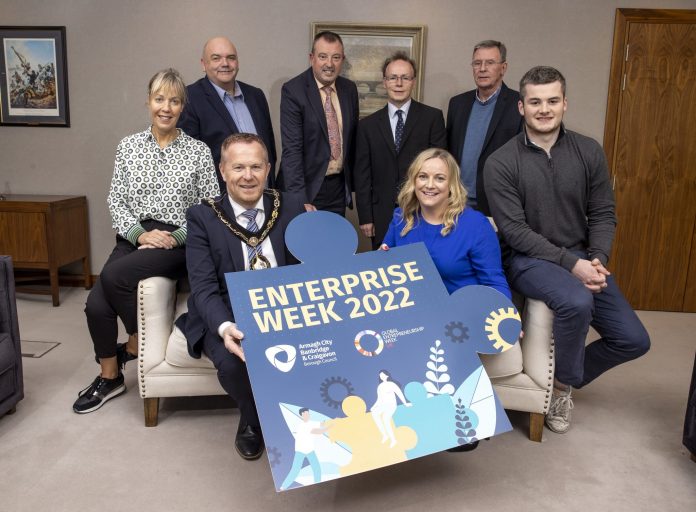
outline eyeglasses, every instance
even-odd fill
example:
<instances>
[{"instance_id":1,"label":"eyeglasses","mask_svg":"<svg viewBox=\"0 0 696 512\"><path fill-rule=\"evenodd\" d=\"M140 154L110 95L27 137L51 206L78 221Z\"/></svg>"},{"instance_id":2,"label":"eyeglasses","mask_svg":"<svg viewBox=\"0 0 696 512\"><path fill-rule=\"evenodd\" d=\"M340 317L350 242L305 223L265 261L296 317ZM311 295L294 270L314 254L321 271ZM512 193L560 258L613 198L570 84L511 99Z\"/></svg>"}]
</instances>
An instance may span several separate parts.
<instances>
[{"instance_id":1,"label":"eyeglasses","mask_svg":"<svg viewBox=\"0 0 696 512\"><path fill-rule=\"evenodd\" d=\"M472 68L477 69L482 67L486 68L491 67L497 64L501 64L505 61L497 61L490 59L492 60L475 60L471 62L471 64Z\"/></svg>"},{"instance_id":2,"label":"eyeglasses","mask_svg":"<svg viewBox=\"0 0 696 512\"><path fill-rule=\"evenodd\" d=\"M391 75L383 78L390 83L395 83L400 80L404 82L409 82L413 81L415 77L414 76L400 75L402 76L395 75Z\"/></svg>"}]
</instances>

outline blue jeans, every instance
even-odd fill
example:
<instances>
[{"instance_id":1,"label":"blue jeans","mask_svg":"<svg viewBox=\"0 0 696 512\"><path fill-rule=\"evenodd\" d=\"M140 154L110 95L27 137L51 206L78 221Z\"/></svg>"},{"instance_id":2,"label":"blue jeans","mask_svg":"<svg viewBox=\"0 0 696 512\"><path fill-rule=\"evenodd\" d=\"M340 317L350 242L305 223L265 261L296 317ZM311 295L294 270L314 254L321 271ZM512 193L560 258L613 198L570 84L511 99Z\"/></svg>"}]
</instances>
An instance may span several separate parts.
<instances>
[{"instance_id":1,"label":"blue jeans","mask_svg":"<svg viewBox=\"0 0 696 512\"><path fill-rule=\"evenodd\" d=\"M286 489L294 482L302 467L305 458L307 459L312 469L314 478L314 483L319 483L321 480L321 470L319 462L314 451L308 453L295 452L295 454L292 466L287 476L281 485L281 489Z\"/></svg>"},{"instance_id":2,"label":"blue jeans","mask_svg":"<svg viewBox=\"0 0 696 512\"><path fill-rule=\"evenodd\" d=\"M606 371L622 363L639 357L647 352L650 346L649 336L639 319L620 291L612 276L607 277L607 286L599 293L592 293L571 273L562 267L551 262L521 255L514 255L507 262L508 277L511 287L527 297L543 301L554 313L553 331L555 342L556 380L580 389ZM590 324L602 337L585 347L585 341Z\"/></svg>"}]
</instances>

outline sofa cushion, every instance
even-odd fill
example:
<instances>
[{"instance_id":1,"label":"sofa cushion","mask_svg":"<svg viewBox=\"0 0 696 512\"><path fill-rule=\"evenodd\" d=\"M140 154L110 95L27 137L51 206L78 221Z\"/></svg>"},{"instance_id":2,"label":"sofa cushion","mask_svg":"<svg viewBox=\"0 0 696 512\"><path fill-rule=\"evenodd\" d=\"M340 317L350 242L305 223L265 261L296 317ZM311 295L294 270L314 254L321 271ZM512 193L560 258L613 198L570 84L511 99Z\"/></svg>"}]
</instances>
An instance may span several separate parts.
<instances>
[{"instance_id":1,"label":"sofa cushion","mask_svg":"<svg viewBox=\"0 0 696 512\"><path fill-rule=\"evenodd\" d=\"M514 375L523 372L523 364L522 351L519 343L515 343L511 348L504 352L499 354L484 354L480 355L481 360L489 378L496 378Z\"/></svg>"},{"instance_id":2,"label":"sofa cushion","mask_svg":"<svg viewBox=\"0 0 696 512\"><path fill-rule=\"evenodd\" d=\"M178 327L174 326L167 345L165 357L166 362L173 366L184 368L214 368L214 366L204 353L199 360L191 357L188 352L187 342L184 335Z\"/></svg>"}]
</instances>

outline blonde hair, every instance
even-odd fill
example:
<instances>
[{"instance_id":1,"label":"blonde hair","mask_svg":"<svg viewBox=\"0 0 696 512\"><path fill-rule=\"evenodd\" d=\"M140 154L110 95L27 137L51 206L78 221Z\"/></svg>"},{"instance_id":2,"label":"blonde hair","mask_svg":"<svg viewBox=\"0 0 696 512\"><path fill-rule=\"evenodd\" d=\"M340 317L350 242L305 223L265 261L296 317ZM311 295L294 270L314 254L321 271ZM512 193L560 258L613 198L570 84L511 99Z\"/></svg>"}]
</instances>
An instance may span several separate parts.
<instances>
[{"instance_id":1,"label":"blonde hair","mask_svg":"<svg viewBox=\"0 0 696 512\"><path fill-rule=\"evenodd\" d=\"M398 204L402 211L402 218L406 224L399 234L403 237L414 228L416 221L416 214L420 212L420 205L415 193L417 176L427 160L438 158L444 162L448 170L449 186L449 197L442 221L443 227L440 232L442 236L448 235L456 225L459 216L466 206L467 192L461 182L459 166L450 153L444 149L436 148L430 148L417 155L408 170L406 179L398 195Z\"/></svg>"},{"instance_id":2,"label":"blonde hair","mask_svg":"<svg viewBox=\"0 0 696 512\"><path fill-rule=\"evenodd\" d=\"M182 77L178 71L172 68L168 68L157 72L150 80L148 84L148 97L151 97L160 91L168 89L174 92L181 101L183 106L186 102L187 98L186 91L186 87Z\"/></svg>"}]
</instances>

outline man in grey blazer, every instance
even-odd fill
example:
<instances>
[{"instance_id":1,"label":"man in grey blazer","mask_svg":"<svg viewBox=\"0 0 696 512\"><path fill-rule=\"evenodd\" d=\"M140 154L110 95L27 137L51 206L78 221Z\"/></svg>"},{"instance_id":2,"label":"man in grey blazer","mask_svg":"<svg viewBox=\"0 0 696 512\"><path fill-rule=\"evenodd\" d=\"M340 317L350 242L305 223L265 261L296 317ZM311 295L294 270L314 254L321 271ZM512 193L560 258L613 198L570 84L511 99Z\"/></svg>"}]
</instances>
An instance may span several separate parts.
<instances>
[{"instance_id":1,"label":"man in grey blazer","mask_svg":"<svg viewBox=\"0 0 696 512\"><path fill-rule=\"evenodd\" d=\"M399 52L386 59L382 67L383 83L387 91L388 101L387 105L359 122L357 136L354 181L359 222L362 233L371 239L373 248L378 248L384 238L393 214L399 188L407 173L408 168L419 152L432 147L446 148L446 134L443 114L441 110L420 103L412 99L411 95L417 74L415 62L405 53Z\"/></svg>"},{"instance_id":2,"label":"man in grey blazer","mask_svg":"<svg viewBox=\"0 0 696 512\"><path fill-rule=\"evenodd\" d=\"M342 40L338 34L326 31L320 33L315 37L310 55L310 68L283 85L281 95L280 115L281 121L282 155L278 181L281 190L304 194L306 211L325 210L344 215L346 205L351 205L352 169L354 163L355 135L359 113L357 86L351 81L339 75L345 58Z\"/></svg>"},{"instance_id":3,"label":"man in grey blazer","mask_svg":"<svg viewBox=\"0 0 696 512\"><path fill-rule=\"evenodd\" d=\"M485 195L483 169L486 159L496 150L522 130L523 119L517 108L519 93L508 88L503 81L507 66L505 45L498 41L486 40L477 44L474 48L471 64L476 89L454 96L449 103L447 119L447 140L448 148L460 165L462 181L468 192L468 205L474 207L490 217L489 205Z\"/></svg>"}]
</instances>

